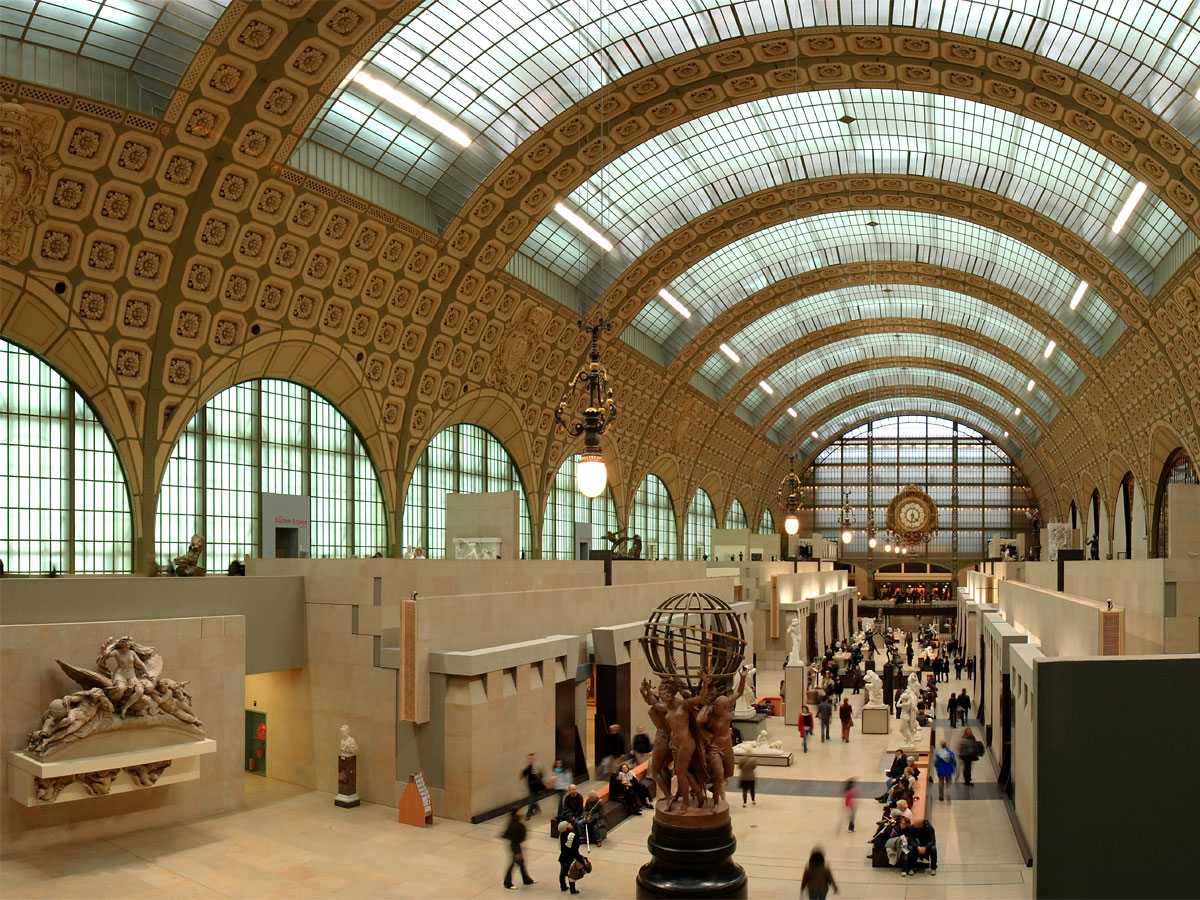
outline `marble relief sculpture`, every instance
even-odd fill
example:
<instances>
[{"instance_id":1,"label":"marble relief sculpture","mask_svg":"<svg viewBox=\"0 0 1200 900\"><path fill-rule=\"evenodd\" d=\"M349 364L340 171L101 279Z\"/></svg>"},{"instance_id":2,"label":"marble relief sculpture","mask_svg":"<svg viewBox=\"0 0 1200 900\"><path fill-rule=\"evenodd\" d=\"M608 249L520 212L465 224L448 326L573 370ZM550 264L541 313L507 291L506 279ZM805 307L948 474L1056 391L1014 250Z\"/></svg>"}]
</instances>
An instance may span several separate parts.
<instances>
[{"instance_id":1,"label":"marble relief sculpture","mask_svg":"<svg viewBox=\"0 0 1200 900\"><path fill-rule=\"evenodd\" d=\"M65 673L80 685L81 689L51 702L42 718L41 726L27 737L26 752L42 761L52 758L66 748L97 734L126 730L160 727L186 732L191 739L204 737L203 724L192 710L192 698L185 688L186 683L162 677L163 660L154 648L138 644L128 635L117 638L110 637L102 644L96 660L97 671L75 666L60 659L55 660Z\"/></svg>"}]
</instances>

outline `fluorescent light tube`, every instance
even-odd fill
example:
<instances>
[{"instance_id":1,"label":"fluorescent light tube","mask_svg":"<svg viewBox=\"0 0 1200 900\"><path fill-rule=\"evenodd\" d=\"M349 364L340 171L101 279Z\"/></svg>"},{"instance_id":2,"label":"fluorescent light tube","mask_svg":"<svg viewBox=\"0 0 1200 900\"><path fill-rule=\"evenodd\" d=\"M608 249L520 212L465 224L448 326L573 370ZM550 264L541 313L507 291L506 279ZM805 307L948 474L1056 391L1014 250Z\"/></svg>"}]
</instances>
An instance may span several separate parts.
<instances>
[{"instance_id":1,"label":"fluorescent light tube","mask_svg":"<svg viewBox=\"0 0 1200 900\"><path fill-rule=\"evenodd\" d=\"M759 387L763 390L769 395L773 395L774 391L772 387L764 381L759 381Z\"/></svg>"},{"instance_id":2,"label":"fluorescent light tube","mask_svg":"<svg viewBox=\"0 0 1200 900\"><path fill-rule=\"evenodd\" d=\"M1135 186L1117 216L1112 226L1112 233L1119 234L1129 219L1138 203L1147 189L1147 185L1143 182L1139 181Z\"/></svg>"},{"instance_id":3,"label":"fluorescent light tube","mask_svg":"<svg viewBox=\"0 0 1200 900\"><path fill-rule=\"evenodd\" d=\"M596 244L608 252L612 251L614 246L611 241L575 212L560 202L555 205L555 212Z\"/></svg>"},{"instance_id":4,"label":"fluorescent light tube","mask_svg":"<svg viewBox=\"0 0 1200 900\"><path fill-rule=\"evenodd\" d=\"M818 432L814 431L810 433L813 439L819 439L819 435Z\"/></svg>"},{"instance_id":5,"label":"fluorescent light tube","mask_svg":"<svg viewBox=\"0 0 1200 900\"><path fill-rule=\"evenodd\" d=\"M1043 355L1045 359L1049 359L1054 351L1056 346L1056 342L1054 340L1050 340L1048 343Z\"/></svg>"},{"instance_id":6,"label":"fluorescent light tube","mask_svg":"<svg viewBox=\"0 0 1200 900\"><path fill-rule=\"evenodd\" d=\"M793 418L797 418L798 416L797 412L793 408L789 407L786 412Z\"/></svg>"},{"instance_id":7,"label":"fluorescent light tube","mask_svg":"<svg viewBox=\"0 0 1200 900\"><path fill-rule=\"evenodd\" d=\"M1032 392L1035 385L1035 379L1030 379L1027 385L1027 392Z\"/></svg>"},{"instance_id":8,"label":"fluorescent light tube","mask_svg":"<svg viewBox=\"0 0 1200 900\"><path fill-rule=\"evenodd\" d=\"M1014 413L1015 418L1020 416L1022 411L1020 407L1016 407Z\"/></svg>"},{"instance_id":9,"label":"fluorescent light tube","mask_svg":"<svg viewBox=\"0 0 1200 900\"><path fill-rule=\"evenodd\" d=\"M407 95L392 87L382 80L374 77L364 71L359 71L354 77L354 81L385 100L464 147L471 145L471 138L467 133L452 124L441 116L425 107Z\"/></svg>"},{"instance_id":10,"label":"fluorescent light tube","mask_svg":"<svg viewBox=\"0 0 1200 900\"><path fill-rule=\"evenodd\" d=\"M1076 309L1089 288L1089 283L1086 281L1082 281L1076 290L1070 302L1069 307L1072 311Z\"/></svg>"},{"instance_id":11,"label":"fluorescent light tube","mask_svg":"<svg viewBox=\"0 0 1200 900\"><path fill-rule=\"evenodd\" d=\"M727 344L723 343L718 348L735 364L740 362L740 358L737 353L730 348Z\"/></svg>"},{"instance_id":12,"label":"fluorescent light tube","mask_svg":"<svg viewBox=\"0 0 1200 900\"><path fill-rule=\"evenodd\" d=\"M683 304L664 289L659 290L659 296L680 315L685 319L690 318L691 313Z\"/></svg>"}]
</instances>

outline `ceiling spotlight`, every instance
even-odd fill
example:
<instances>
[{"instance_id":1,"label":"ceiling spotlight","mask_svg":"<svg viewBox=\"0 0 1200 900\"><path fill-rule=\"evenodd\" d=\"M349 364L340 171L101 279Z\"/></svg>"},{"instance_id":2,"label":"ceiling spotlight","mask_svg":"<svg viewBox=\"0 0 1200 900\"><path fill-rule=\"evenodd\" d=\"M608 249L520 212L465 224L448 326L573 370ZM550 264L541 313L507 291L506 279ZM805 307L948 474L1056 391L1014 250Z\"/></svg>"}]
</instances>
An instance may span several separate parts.
<instances>
[{"instance_id":1,"label":"ceiling spotlight","mask_svg":"<svg viewBox=\"0 0 1200 900\"><path fill-rule=\"evenodd\" d=\"M1022 410L1020 407L1016 407L1014 413L1014 417L1019 417L1021 414Z\"/></svg>"}]
</instances>

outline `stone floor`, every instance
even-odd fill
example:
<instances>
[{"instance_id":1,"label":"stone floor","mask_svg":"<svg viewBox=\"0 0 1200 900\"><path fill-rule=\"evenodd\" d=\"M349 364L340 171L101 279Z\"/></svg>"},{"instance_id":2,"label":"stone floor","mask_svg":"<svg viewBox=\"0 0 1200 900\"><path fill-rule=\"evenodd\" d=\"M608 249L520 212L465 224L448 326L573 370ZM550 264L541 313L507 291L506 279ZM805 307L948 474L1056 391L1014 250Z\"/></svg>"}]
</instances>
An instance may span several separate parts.
<instances>
[{"instance_id":1,"label":"stone floor","mask_svg":"<svg viewBox=\"0 0 1200 900\"><path fill-rule=\"evenodd\" d=\"M349 811L335 808L331 796L248 774L245 809L170 828L122 835L84 845L0 856L0 892L6 899L47 898L338 897L468 898L510 896L500 885L507 853L499 820L477 825L439 819L427 830L399 826L393 809L368 804ZM896 869L872 869L865 844L879 807L871 798L887 764L885 736L863 736L856 726L849 744L841 743L835 723L832 742L809 741L809 753L801 753L797 733L774 717L766 723L771 736L796 751L793 767L760 769L758 804L743 810L739 798L732 804L739 861L748 872L750 897L797 897L803 865L813 845L823 846L844 898L985 898L999 900L1032 897L1032 871L1023 865L1008 816L994 789L994 772L986 760L975 765L976 791L957 785L952 803L931 802L932 820L938 832L939 874L901 878ZM585 897L632 897L637 868L646 861L650 814L626 820L591 855L596 870L578 885ZM558 896L556 842L550 838L545 814L533 818L525 853L536 884L513 896ZM856 834L847 833L839 785L851 775L859 780L862 796ZM864 698L851 697L857 711Z\"/></svg>"}]
</instances>

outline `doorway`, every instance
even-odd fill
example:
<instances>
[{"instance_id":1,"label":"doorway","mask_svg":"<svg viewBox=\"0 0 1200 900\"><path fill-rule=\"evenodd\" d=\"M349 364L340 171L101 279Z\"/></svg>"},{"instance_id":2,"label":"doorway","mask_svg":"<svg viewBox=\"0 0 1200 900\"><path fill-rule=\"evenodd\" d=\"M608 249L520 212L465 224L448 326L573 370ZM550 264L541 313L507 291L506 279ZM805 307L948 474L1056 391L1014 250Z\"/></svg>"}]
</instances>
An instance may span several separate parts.
<instances>
[{"instance_id":1,"label":"doorway","mask_svg":"<svg viewBox=\"0 0 1200 900\"><path fill-rule=\"evenodd\" d=\"M277 527L275 529L275 558L299 558L299 529L294 527Z\"/></svg>"},{"instance_id":2,"label":"doorway","mask_svg":"<svg viewBox=\"0 0 1200 900\"><path fill-rule=\"evenodd\" d=\"M265 777L267 773L266 741L267 737L266 722L266 713L255 710L245 710L245 771Z\"/></svg>"}]
</instances>

